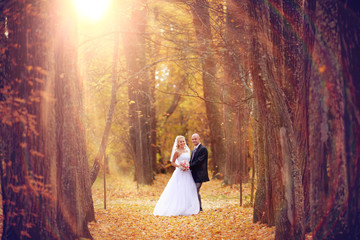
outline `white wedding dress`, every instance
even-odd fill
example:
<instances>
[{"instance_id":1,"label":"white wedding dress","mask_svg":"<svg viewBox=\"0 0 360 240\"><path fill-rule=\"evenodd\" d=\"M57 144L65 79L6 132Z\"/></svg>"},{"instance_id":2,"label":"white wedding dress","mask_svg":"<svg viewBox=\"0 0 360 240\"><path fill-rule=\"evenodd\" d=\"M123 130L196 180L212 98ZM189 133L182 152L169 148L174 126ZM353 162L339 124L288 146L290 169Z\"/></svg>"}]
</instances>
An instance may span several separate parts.
<instances>
[{"instance_id":1,"label":"white wedding dress","mask_svg":"<svg viewBox=\"0 0 360 240\"><path fill-rule=\"evenodd\" d=\"M199 203L196 186L190 171L191 170L183 171L178 168L176 168L168 183L160 197L155 207L153 214L161 216L173 216L184 215L184 216L196 214L198 213L200 208ZM190 161L190 150L189 152L181 154L176 161L177 165L183 160Z\"/></svg>"}]
</instances>

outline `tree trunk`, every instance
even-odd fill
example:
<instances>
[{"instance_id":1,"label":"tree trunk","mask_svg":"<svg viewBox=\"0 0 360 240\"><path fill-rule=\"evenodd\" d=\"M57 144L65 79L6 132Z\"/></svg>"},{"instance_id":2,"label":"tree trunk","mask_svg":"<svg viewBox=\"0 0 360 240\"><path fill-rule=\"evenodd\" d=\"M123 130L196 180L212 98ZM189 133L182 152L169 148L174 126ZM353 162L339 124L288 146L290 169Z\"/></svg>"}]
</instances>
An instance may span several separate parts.
<instances>
[{"instance_id":1,"label":"tree trunk","mask_svg":"<svg viewBox=\"0 0 360 240\"><path fill-rule=\"evenodd\" d=\"M283 7L284 15L288 17L283 21L284 57L284 65L286 81L281 85L286 97L286 101L288 105L288 110L290 114L295 140L294 144L289 143L289 147L293 149L294 159L289 158L291 174L289 176L293 184L293 189L288 191L293 191L294 197L294 213L298 221L294 223L294 236L300 239L304 238L305 227L303 177L302 173L308 157L308 101L307 94L308 86L304 74L304 64L305 54L303 38L304 34L304 8L303 1L296 0L296 1L283 0ZM291 27L289 23L292 23Z\"/></svg>"},{"instance_id":2,"label":"tree trunk","mask_svg":"<svg viewBox=\"0 0 360 240\"><path fill-rule=\"evenodd\" d=\"M280 86L286 86L286 78L284 75L284 39L282 35L284 27L283 16L278 12L283 10L283 0L272 0L274 7L270 9L270 16L271 40L272 40L274 63L276 67L274 72L276 80Z\"/></svg>"},{"instance_id":3,"label":"tree trunk","mask_svg":"<svg viewBox=\"0 0 360 240\"><path fill-rule=\"evenodd\" d=\"M252 128L252 134L253 135L248 138L252 141L252 154L248 153L251 154L252 173L251 180L251 188L250 203L252 207L254 207L254 203L255 183L255 178L256 176L258 180L258 157L259 151L258 153L257 137L256 139L257 133L257 122L259 117L258 114L257 106L256 101L252 100L251 103L251 108L252 114L250 122L249 127Z\"/></svg>"},{"instance_id":4,"label":"tree trunk","mask_svg":"<svg viewBox=\"0 0 360 240\"><path fill-rule=\"evenodd\" d=\"M249 48L249 38L244 37L249 35L246 27L248 23L247 12L248 4L235 0L226 1L227 7L225 41L226 52L224 58L224 94L224 117L226 152L226 162L225 183L230 184L238 183L248 181L248 140L247 142L248 133L249 113L250 115L249 105L246 100L250 94L248 79L249 71L248 56L246 53Z\"/></svg>"},{"instance_id":5,"label":"tree trunk","mask_svg":"<svg viewBox=\"0 0 360 240\"><path fill-rule=\"evenodd\" d=\"M156 111L156 107L155 100L156 102L155 87L155 67L150 71L151 77L151 99L150 120L151 124L150 128L151 134L150 132L151 144L151 152L150 157L151 155L152 170L153 172L157 172L157 155L158 151L157 138L157 124Z\"/></svg>"},{"instance_id":6,"label":"tree trunk","mask_svg":"<svg viewBox=\"0 0 360 240\"><path fill-rule=\"evenodd\" d=\"M199 54L201 58L202 71L203 87L205 102L207 116L209 125L212 157L211 156L212 162L213 174L214 178L218 174L225 174L225 144L223 140L224 138L223 121L220 102L219 80L216 77L216 62L214 58L213 47L213 42L209 14L209 4L207 0L196 0L192 6L193 21L197 37Z\"/></svg>"},{"instance_id":7,"label":"tree trunk","mask_svg":"<svg viewBox=\"0 0 360 240\"><path fill-rule=\"evenodd\" d=\"M265 190L266 192L265 169L265 156L264 143L265 135L264 128L262 123L265 122L265 115L260 114L258 104L265 104L264 98L261 97L257 99L256 106L254 110L255 114L254 115L255 120L254 133L254 137L256 142L254 145L254 149L256 148L257 156L255 164L257 168L256 174L257 176L257 189L255 195L254 207L253 218L253 222L256 223L257 222L268 223L268 219L267 216L268 212L266 211L268 202L266 201ZM252 73L254 72L252 69Z\"/></svg>"},{"instance_id":8,"label":"tree trunk","mask_svg":"<svg viewBox=\"0 0 360 240\"><path fill-rule=\"evenodd\" d=\"M4 222L2 239L59 239L92 238L86 224L95 218L90 186L85 140L85 132L81 122L82 106L81 84L77 75L77 61L76 20L74 12L69 12L71 1L57 1L48 4L36 1L27 1L26 4L31 4L31 9L21 1L8 1L5 5L7 21L9 33L8 38L1 34L7 50L7 56L1 60L8 70L2 79L3 87L9 89L2 99L1 107L2 165L1 170Z\"/></svg>"},{"instance_id":9,"label":"tree trunk","mask_svg":"<svg viewBox=\"0 0 360 240\"><path fill-rule=\"evenodd\" d=\"M158 169L157 158L159 148L157 142L157 127L156 104L156 69L157 65L153 65L150 71L150 87L151 107L150 111L151 133L150 135L151 139L151 159L153 172L159 173L160 169ZM154 44L148 43L149 49L149 55L153 62L159 59L159 55L161 48L161 37L159 33L155 33L154 40ZM155 9L155 20L158 21L158 13Z\"/></svg>"},{"instance_id":10,"label":"tree trunk","mask_svg":"<svg viewBox=\"0 0 360 240\"><path fill-rule=\"evenodd\" d=\"M105 127L99 149L95 157L94 163L90 173L91 185L95 182L99 172L101 164L101 162L105 155L111 128L113 116L117 102L118 80L117 67L118 63L119 43L119 34L115 32L114 41L114 48L112 68L112 84L110 104L108 110Z\"/></svg>"},{"instance_id":11,"label":"tree trunk","mask_svg":"<svg viewBox=\"0 0 360 240\"><path fill-rule=\"evenodd\" d=\"M300 149L304 150L303 154L303 158L299 157L303 160L302 168L304 195L305 226L307 232L311 231L310 217L311 213L310 208L310 174L309 141L309 87L311 74L312 64L312 58L314 42L315 32L313 22L315 11L316 1L310 0L312 1L304 1L304 45L307 46L308 51L305 51L304 56L304 79L303 88L305 89L300 89L299 97L302 99L300 104L304 104L302 114L299 110L299 115L301 114L307 116L302 118L307 122L303 122L303 127L301 127L301 131L303 134L303 138L299 139ZM304 130L304 125L306 126Z\"/></svg>"},{"instance_id":12,"label":"tree trunk","mask_svg":"<svg viewBox=\"0 0 360 240\"><path fill-rule=\"evenodd\" d=\"M316 167L316 171L310 166L312 170L310 174L311 184L310 186L313 234L314 239L345 239L348 233L348 221L349 213L347 207L349 194L348 175L347 168L344 118L345 112L345 106L343 67L341 64L341 52L340 33L339 28L333 26L339 26L338 18L340 4L337 2L322 0L324 1L317 1L316 10L316 24L318 27L315 36L314 55L319 57L315 59L315 65L312 69L310 88L310 102L312 102L310 116L310 163Z\"/></svg>"},{"instance_id":13,"label":"tree trunk","mask_svg":"<svg viewBox=\"0 0 360 240\"><path fill-rule=\"evenodd\" d=\"M339 9L339 19L340 33L341 53L342 59L341 63L343 67L344 79L345 108L344 123L345 128L346 156L347 165L349 190L348 203L348 232L344 234L343 239L360 239L360 173L360 118L360 83L359 79L360 73L360 63L359 59L360 53L360 22L358 16L360 16L360 8L357 0L346 1L342 0Z\"/></svg>"},{"instance_id":14,"label":"tree trunk","mask_svg":"<svg viewBox=\"0 0 360 240\"><path fill-rule=\"evenodd\" d=\"M303 191L301 183L301 172L297 165L296 145L296 141L292 126L291 115L287 107L284 93L280 87L279 82L274 79L274 70L271 46L269 47L271 36L265 27L269 25L269 6L262 3L253 3L252 1L250 11L252 19L256 19L257 23L254 27L253 32L253 61L252 73L254 85L254 91L258 100L259 112L262 116L266 117L266 122L262 123L265 129L265 151L267 155L265 163L265 187L266 210L265 214L269 225L275 224L276 228L275 239L304 239L303 214Z\"/></svg>"},{"instance_id":15,"label":"tree trunk","mask_svg":"<svg viewBox=\"0 0 360 240\"><path fill-rule=\"evenodd\" d=\"M266 138L268 125L267 127L268 112L266 111L267 107L267 102L266 95L263 88L262 79L261 79L265 72L261 68L259 61L260 61L260 43L258 39L262 36L259 28L257 24L252 26L254 29L252 37L252 50L251 68L250 68L254 86L254 92L257 101L258 115L259 116L257 126L258 152L258 185L255 197L254 214L254 222L260 221L269 225L273 226L275 222L273 202L271 195L270 187L271 187L269 175L269 158L267 148L267 142ZM259 13L263 14L258 9L257 3L250 6L249 14L252 19L258 19Z\"/></svg>"},{"instance_id":16,"label":"tree trunk","mask_svg":"<svg viewBox=\"0 0 360 240\"><path fill-rule=\"evenodd\" d=\"M132 5L132 10L130 22L128 25L129 29L123 34L124 49L127 61L128 75L129 112L130 142L133 148L133 152L135 169L135 180L141 184L151 184L153 181L153 175L150 150L151 146L150 123L150 108L151 103L149 78L146 66L145 37L146 21L147 11L146 0L137 0Z\"/></svg>"}]
</instances>

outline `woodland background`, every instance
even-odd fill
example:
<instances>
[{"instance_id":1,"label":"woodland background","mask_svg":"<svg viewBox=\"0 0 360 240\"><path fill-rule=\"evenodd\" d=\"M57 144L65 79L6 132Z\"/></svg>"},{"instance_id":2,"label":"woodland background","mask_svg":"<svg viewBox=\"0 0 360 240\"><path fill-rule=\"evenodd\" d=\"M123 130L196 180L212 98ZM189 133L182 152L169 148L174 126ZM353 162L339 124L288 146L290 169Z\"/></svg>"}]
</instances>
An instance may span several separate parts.
<instances>
[{"instance_id":1,"label":"woodland background","mask_svg":"<svg viewBox=\"0 0 360 240\"><path fill-rule=\"evenodd\" d=\"M130 176L139 187L155 184L158 175L172 172L169 162L170 150L176 135L184 135L190 147L191 133L198 132L210 152L209 171L213 179L226 185L238 187L240 204L243 204L243 186L251 185L249 205L253 208L252 221L275 227L275 239L304 239L308 232L315 239L359 239L360 209L360 181L359 177L360 157L360 66L359 62L360 44L360 7L356 0L271 0L267 1L149 0L113 1L109 11L99 22L81 21L71 0L10 0L0 2L1 36L0 114L1 124L0 152L1 166L1 185L3 205L3 239L61 239L92 238L87 223L95 221L93 186L101 169Z\"/></svg>"}]
</instances>

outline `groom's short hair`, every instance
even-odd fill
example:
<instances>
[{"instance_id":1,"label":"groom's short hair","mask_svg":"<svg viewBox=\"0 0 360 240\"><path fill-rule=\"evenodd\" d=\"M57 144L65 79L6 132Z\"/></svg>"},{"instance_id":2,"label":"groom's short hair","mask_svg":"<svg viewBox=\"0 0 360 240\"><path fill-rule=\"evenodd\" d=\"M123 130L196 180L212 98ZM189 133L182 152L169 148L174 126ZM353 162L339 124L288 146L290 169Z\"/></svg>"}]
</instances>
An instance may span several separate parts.
<instances>
[{"instance_id":1,"label":"groom's short hair","mask_svg":"<svg viewBox=\"0 0 360 240\"><path fill-rule=\"evenodd\" d=\"M193 135L192 133L192 137L196 135L196 136L200 138L199 134L198 133L194 133Z\"/></svg>"}]
</instances>

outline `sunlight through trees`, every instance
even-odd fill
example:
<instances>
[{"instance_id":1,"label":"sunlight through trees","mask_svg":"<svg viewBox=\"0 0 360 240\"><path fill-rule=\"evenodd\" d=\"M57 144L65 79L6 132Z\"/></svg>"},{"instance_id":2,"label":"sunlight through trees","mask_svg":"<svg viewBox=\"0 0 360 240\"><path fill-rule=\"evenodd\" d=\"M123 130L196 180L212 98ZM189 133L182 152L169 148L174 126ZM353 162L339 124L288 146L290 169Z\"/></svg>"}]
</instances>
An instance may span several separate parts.
<instances>
[{"instance_id":1,"label":"sunlight through trees","mask_svg":"<svg viewBox=\"0 0 360 240\"><path fill-rule=\"evenodd\" d=\"M106 222L105 212L99 208L99 180L104 184L108 178L110 184L101 188L108 195L110 209L122 209L124 204L132 204L146 198L166 185L161 179L167 178L174 170L169 161L174 137L182 134L192 149L191 135L196 132L209 151L209 174L212 179L206 185L217 186L210 190L220 194L206 192L210 213L193 217L201 221L213 221L212 214L224 219L229 215L234 221L221 231L222 223L216 222L213 230L201 225L216 238L226 238L234 230L236 236L255 236L241 232L260 231L257 227L261 225L267 237L278 239L359 239L360 139L360 64L360 7L356 0L291 0L253 1L229 0L169 0L165 1L139 0L86 1L80 0L8 0L0 3L0 125L0 169L2 200L2 239L70 239L99 237L109 225L94 222L96 217ZM156 228L158 220L145 212L156 204L147 198L146 209L125 212L115 211L109 221L127 216L145 218ZM251 209L252 221L243 225L242 219L231 213L229 208L240 214ZM230 189L232 199L225 197L227 204L215 206L219 196L227 196L223 189ZM121 194L129 184L132 193ZM160 236L148 228L149 236ZM96 192L95 208L92 196ZM131 181L126 186L120 181Z\"/></svg>"}]
</instances>

